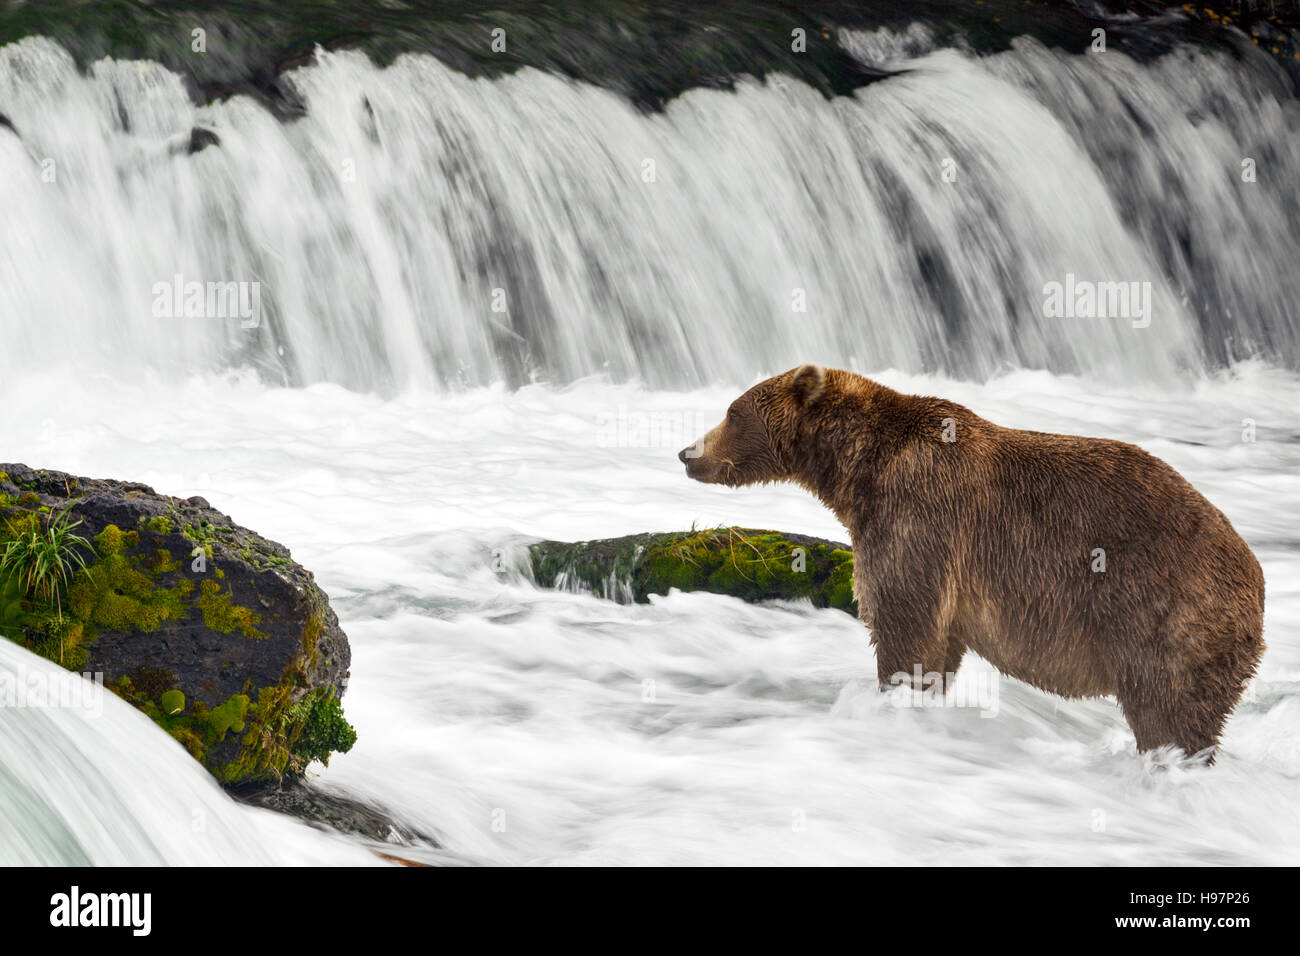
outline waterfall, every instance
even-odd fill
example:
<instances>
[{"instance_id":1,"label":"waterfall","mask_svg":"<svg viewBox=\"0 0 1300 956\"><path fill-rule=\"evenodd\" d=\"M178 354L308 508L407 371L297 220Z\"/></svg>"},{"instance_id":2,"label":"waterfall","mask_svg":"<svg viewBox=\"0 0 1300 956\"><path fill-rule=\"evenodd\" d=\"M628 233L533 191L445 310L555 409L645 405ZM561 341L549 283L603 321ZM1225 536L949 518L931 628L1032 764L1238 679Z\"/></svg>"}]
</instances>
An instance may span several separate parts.
<instances>
[{"instance_id":1,"label":"waterfall","mask_svg":"<svg viewBox=\"0 0 1300 956\"><path fill-rule=\"evenodd\" d=\"M152 62L96 61L83 73L54 41L30 37L0 50L0 172L0 373L8 375L37 360L87 375L183 377L194 372L253 366L272 383L332 382L364 390L542 380L563 384L593 373L665 387L743 381L811 359L869 370L935 371L977 380L1015 366L1108 379L1162 379L1257 354L1294 365L1300 336L1300 273L1293 268L1300 227L1300 115L1271 60L1181 49L1146 65L1119 54L1064 54L1027 39L991 57L931 47L924 31L845 34L844 45L865 63L897 74L834 100L782 75L742 80L735 91L693 89L651 114L598 87L527 69L499 79L468 78L424 54L405 54L383 69L356 52L322 52L288 78L305 112L284 122L246 96L196 106L179 76ZM1148 284L1151 323L1045 315L1045 286L1068 278ZM257 291L259 319L177 310L190 283L237 283ZM189 154L192 129L212 130L220 142ZM1243 160L1255 162L1256 182L1242 181Z\"/></svg>"}]
</instances>

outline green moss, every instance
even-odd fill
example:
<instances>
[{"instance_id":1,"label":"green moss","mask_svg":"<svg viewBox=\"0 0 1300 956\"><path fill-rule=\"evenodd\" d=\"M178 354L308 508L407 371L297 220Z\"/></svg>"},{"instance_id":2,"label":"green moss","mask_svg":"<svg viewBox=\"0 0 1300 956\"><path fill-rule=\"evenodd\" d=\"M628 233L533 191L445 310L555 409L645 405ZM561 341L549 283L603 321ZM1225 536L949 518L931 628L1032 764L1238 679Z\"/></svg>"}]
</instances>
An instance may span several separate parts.
<instances>
[{"instance_id":1,"label":"green moss","mask_svg":"<svg viewBox=\"0 0 1300 956\"><path fill-rule=\"evenodd\" d=\"M169 518L165 516L157 516L147 522L147 527L153 531L162 534L167 534L171 532L172 526Z\"/></svg>"},{"instance_id":2,"label":"green moss","mask_svg":"<svg viewBox=\"0 0 1300 956\"><path fill-rule=\"evenodd\" d=\"M39 495L33 492L27 492L18 499L18 504L23 507L32 508L39 506L40 502Z\"/></svg>"},{"instance_id":3,"label":"green moss","mask_svg":"<svg viewBox=\"0 0 1300 956\"><path fill-rule=\"evenodd\" d=\"M666 593L667 589L702 590L731 595L749 601L808 598L815 606L852 610L852 553L813 539L794 538L775 532L728 528L715 529L670 537L649 548L639 562L633 585L637 593Z\"/></svg>"},{"instance_id":4,"label":"green moss","mask_svg":"<svg viewBox=\"0 0 1300 956\"><path fill-rule=\"evenodd\" d=\"M32 615L23 586L17 576L8 576L0 579L0 633L12 639L22 640L23 629L37 622Z\"/></svg>"},{"instance_id":5,"label":"green moss","mask_svg":"<svg viewBox=\"0 0 1300 956\"><path fill-rule=\"evenodd\" d=\"M218 528L205 520L195 525L185 525L182 529L182 534L197 545L203 548L209 559L214 557L214 546L218 541Z\"/></svg>"},{"instance_id":6,"label":"green moss","mask_svg":"<svg viewBox=\"0 0 1300 956\"><path fill-rule=\"evenodd\" d=\"M268 550L263 550L254 543L240 550L239 555L244 562L255 567L278 566L288 566L293 564L292 560Z\"/></svg>"},{"instance_id":7,"label":"green moss","mask_svg":"<svg viewBox=\"0 0 1300 956\"><path fill-rule=\"evenodd\" d=\"M88 656L88 647L93 636L87 633L85 625L66 615L61 617L54 609L46 607L41 609L22 629L22 643L33 652L73 671L82 671Z\"/></svg>"},{"instance_id":8,"label":"green moss","mask_svg":"<svg viewBox=\"0 0 1300 956\"><path fill-rule=\"evenodd\" d=\"M304 656L314 657L319 637L323 629L324 619L323 611L315 611L308 618L304 631Z\"/></svg>"},{"instance_id":9,"label":"green moss","mask_svg":"<svg viewBox=\"0 0 1300 956\"><path fill-rule=\"evenodd\" d=\"M309 695L289 709L285 719L296 722L301 719L302 725L293 748L294 754L306 764L317 760L327 765L331 752L347 753L356 742L356 731L345 718L338 701L331 696Z\"/></svg>"},{"instance_id":10,"label":"green moss","mask_svg":"<svg viewBox=\"0 0 1300 956\"><path fill-rule=\"evenodd\" d=\"M245 730L238 750L233 758L210 768L220 782L228 783L277 780L291 768L290 742L282 727L283 716L291 702L291 689L286 686L261 687L257 692L257 699L249 705L245 719Z\"/></svg>"},{"instance_id":11,"label":"green moss","mask_svg":"<svg viewBox=\"0 0 1300 956\"><path fill-rule=\"evenodd\" d=\"M155 560L150 569L150 573L155 576L167 573L171 573L177 571L181 568L181 561L173 559L169 550L160 548L155 551Z\"/></svg>"},{"instance_id":12,"label":"green moss","mask_svg":"<svg viewBox=\"0 0 1300 956\"><path fill-rule=\"evenodd\" d=\"M244 732L253 709L246 694L233 695L221 704L210 708L201 701L195 702L188 713L184 712L185 698L181 691L173 689L163 693L157 704L147 697L140 688L128 678L123 678L110 685L113 690L141 710L187 749L189 753L223 782L232 783L247 779L247 774L229 771L231 765L220 762L216 756L217 749L230 750L229 739L231 734L238 735ZM235 760L230 762L236 768L256 768L265 757L255 739L246 747L235 737ZM273 779L275 775L268 773L265 778Z\"/></svg>"},{"instance_id":13,"label":"green moss","mask_svg":"<svg viewBox=\"0 0 1300 956\"><path fill-rule=\"evenodd\" d=\"M190 726L177 726L167 728L167 732L175 739L182 744L194 759L201 763L206 763L207 750L201 734Z\"/></svg>"},{"instance_id":14,"label":"green moss","mask_svg":"<svg viewBox=\"0 0 1300 956\"><path fill-rule=\"evenodd\" d=\"M202 581L199 587L200 593L198 604L203 616L204 624L210 629L224 633L237 631L246 637L256 639L265 639L267 635L255 627L260 621L260 616L248 608L233 604L230 592L223 592L219 583L210 579Z\"/></svg>"},{"instance_id":15,"label":"green moss","mask_svg":"<svg viewBox=\"0 0 1300 956\"><path fill-rule=\"evenodd\" d=\"M229 730L239 733L245 729L245 721L249 705L249 699L245 694L234 695L222 704L212 709L206 720L211 733L215 736L215 742L220 744Z\"/></svg>"},{"instance_id":16,"label":"green moss","mask_svg":"<svg viewBox=\"0 0 1300 956\"><path fill-rule=\"evenodd\" d=\"M159 582L161 577L180 570L181 562L173 558L167 549L156 549L147 565L134 550L139 548L139 533L108 524L94 539L95 558L73 576L61 609L25 597L19 606L8 605L8 618L0 617L0 630L37 653L68 667L79 668L87 657L87 648L100 630L152 633L168 621L187 619L197 603L206 625L227 634L236 630L248 637L266 637L255 628L259 617L249 609L233 604L230 593L221 593L216 582L204 582L208 587L195 602L193 581L181 576L170 588ZM33 511L7 517L0 531L0 543L34 529L39 519ZM149 695L154 700L164 687Z\"/></svg>"},{"instance_id":17,"label":"green moss","mask_svg":"<svg viewBox=\"0 0 1300 956\"><path fill-rule=\"evenodd\" d=\"M857 617L857 607L853 589L853 558L851 552L843 549L832 549L831 558L835 563L834 568L828 577L824 590L828 607L847 611Z\"/></svg>"},{"instance_id":18,"label":"green moss","mask_svg":"<svg viewBox=\"0 0 1300 956\"><path fill-rule=\"evenodd\" d=\"M139 538L136 532L124 532L114 524L108 524L95 539L96 551L103 556L117 555L121 556L129 549L137 547L139 543Z\"/></svg>"},{"instance_id":19,"label":"green moss","mask_svg":"<svg viewBox=\"0 0 1300 956\"><path fill-rule=\"evenodd\" d=\"M323 612L315 611L309 616L303 632L302 651L287 670L283 679L301 686L308 686L309 680L308 671L316 665L319 653L319 638L323 628Z\"/></svg>"},{"instance_id":20,"label":"green moss","mask_svg":"<svg viewBox=\"0 0 1300 956\"><path fill-rule=\"evenodd\" d=\"M324 627L324 611L318 610L310 615L304 628L302 650L286 669L277 685L258 689L256 701L249 705L241 748L234 758L212 769L222 783L277 780L287 773L301 773L314 759L327 763L330 752L350 750L356 738L355 730L346 722L332 688L318 688L304 692L295 688L306 686L308 670L315 665L319 651L319 639Z\"/></svg>"},{"instance_id":21,"label":"green moss","mask_svg":"<svg viewBox=\"0 0 1300 956\"><path fill-rule=\"evenodd\" d=\"M121 632L136 630L147 633L157 630L164 621L185 619L189 613L185 588L161 588L150 576L139 569L138 560L128 554L128 549L138 545L138 533L124 532L110 524L95 539L96 550L102 557L77 575L69 591L68 607L76 618L95 627Z\"/></svg>"},{"instance_id":22,"label":"green moss","mask_svg":"<svg viewBox=\"0 0 1300 956\"><path fill-rule=\"evenodd\" d=\"M346 719L332 689L321 688L308 692L295 701L288 686L260 688L256 702L249 705L241 748L233 759L212 768L215 775L221 782L275 781L287 773L300 773L313 761L327 762L332 752L348 752L356 741L356 732Z\"/></svg>"},{"instance_id":23,"label":"green moss","mask_svg":"<svg viewBox=\"0 0 1300 956\"><path fill-rule=\"evenodd\" d=\"M157 699L176 686L177 679L174 673L167 669L141 665L131 672L130 676L123 678L129 683L132 690L136 691L148 699Z\"/></svg>"},{"instance_id":24,"label":"green moss","mask_svg":"<svg viewBox=\"0 0 1300 956\"><path fill-rule=\"evenodd\" d=\"M581 543L541 542L530 547L535 579L540 586L580 587L607 598L644 601L652 594L663 594L674 588L685 591L703 590L735 596L748 601L805 599L820 607L830 607L857 614L852 588L852 554L831 542L777 532L723 527L701 531L638 535Z\"/></svg>"},{"instance_id":25,"label":"green moss","mask_svg":"<svg viewBox=\"0 0 1300 956\"><path fill-rule=\"evenodd\" d=\"M313 760L326 760L331 751L350 748L355 737L329 687L306 691L308 671L314 666L324 622L323 609L310 614L304 626L301 650L274 685L258 688L246 685L241 692L213 706L200 699L188 701L173 672L144 665L110 683L110 687L157 723L222 782L274 781L288 773L299 773ZM165 548L141 549L141 533L165 533L157 525L130 532L109 524L93 539L94 559L74 575L63 604L62 618L50 607L25 598L8 579L0 581L0 633L69 668L82 669L89 647L100 630L151 633L168 621L186 619L198 611L209 630L263 639L258 613L235 603L234 595L220 573L197 583L183 573L182 563ZM0 516L0 543L38 527L41 519L34 511L19 511ZM212 538L220 529L206 524L200 537Z\"/></svg>"}]
</instances>

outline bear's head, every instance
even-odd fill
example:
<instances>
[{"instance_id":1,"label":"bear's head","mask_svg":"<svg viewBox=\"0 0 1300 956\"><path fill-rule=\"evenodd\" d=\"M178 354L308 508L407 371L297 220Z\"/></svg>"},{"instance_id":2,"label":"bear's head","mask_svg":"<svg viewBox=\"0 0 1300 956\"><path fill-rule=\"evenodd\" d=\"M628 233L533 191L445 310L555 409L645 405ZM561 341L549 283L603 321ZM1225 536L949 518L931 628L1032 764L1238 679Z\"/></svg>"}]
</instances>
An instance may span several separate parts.
<instances>
[{"instance_id":1,"label":"bear's head","mask_svg":"<svg viewBox=\"0 0 1300 956\"><path fill-rule=\"evenodd\" d=\"M702 482L738 486L769 482L799 479L799 464L796 460L801 427L808 409L822 397L827 385L828 372L818 365L804 365L756 384L732 403L724 421L679 453L678 457L685 464L687 476Z\"/></svg>"}]
</instances>

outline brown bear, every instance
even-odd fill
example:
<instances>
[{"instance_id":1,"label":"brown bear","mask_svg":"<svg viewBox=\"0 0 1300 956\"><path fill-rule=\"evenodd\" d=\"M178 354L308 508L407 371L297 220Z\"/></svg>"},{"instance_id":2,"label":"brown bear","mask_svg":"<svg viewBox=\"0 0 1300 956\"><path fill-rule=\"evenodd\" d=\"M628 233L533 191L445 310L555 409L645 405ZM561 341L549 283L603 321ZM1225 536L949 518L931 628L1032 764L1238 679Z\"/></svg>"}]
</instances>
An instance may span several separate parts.
<instances>
[{"instance_id":1,"label":"brown bear","mask_svg":"<svg viewBox=\"0 0 1300 956\"><path fill-rule=\"evenodd\" d=\"M691 479L733 486L791 480L815 494L850 531L854 557L854 591L862 620L870 627L882 689L918 674L946 675L933 683L946 687L969 648L1006 674L1063 697L1116 695L1142 751L1173 744L1188 753L1213 752L1224 724L1261 658L1264 581L1257 559L1223 514L1168 465L1130 443L1001 427L948 400L900 393L856 374L806 365L761 382L732 402L724 421L678 455Z\"/></svg>"}]
</instances>

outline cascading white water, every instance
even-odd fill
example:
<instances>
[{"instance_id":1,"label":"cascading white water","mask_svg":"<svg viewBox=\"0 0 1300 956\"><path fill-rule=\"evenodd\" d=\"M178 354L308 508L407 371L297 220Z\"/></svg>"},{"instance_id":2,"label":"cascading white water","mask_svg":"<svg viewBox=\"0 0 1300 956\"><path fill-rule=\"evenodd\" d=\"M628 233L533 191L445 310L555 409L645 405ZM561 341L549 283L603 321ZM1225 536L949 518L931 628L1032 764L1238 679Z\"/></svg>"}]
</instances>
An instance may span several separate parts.
<instances>
[{"instance_id":1,"label":"cascading white water","mask_svg":"<svg viewBox=\"0 0 1300 956\"><path fill-rule=\"evenodd\" d=\"M742 82L736 92L688 91L659 115L642 115L613 93L529 70L500 80L471 80L420 54L380 70L358 53L325 53L291 76L306 116L283 124L246 96L196 107L177 76L152 63L100 61L86 75L51 41L31 38L0 50L0 106L18 133L0 129L0 328L9 370L33 357L126 375L255 364L273 379L387 389L406 385L567 380L598 372L665 385L742 380L810 358L981 377L1009 366L1157 379L1234 347L1294 346L1293 211L1300 153L1294 105L1280 106L1268 82L1219 55L1178 56L1144 67L1117 53L1089 59L1048 51L1032 41L983 60L947 49L917 56L924 34L891 43L885 31L845 38L864 60L887 59L901 74L831 102L788 78ZM1153 324L1143 329L1121 319L1045 318L1043 285L1066 278L1151 282ZM264 320L254 329L231 319L155 316L155 285L182 280L260 282ZM1234 184L1249 115L1255 152L1273 159L1253 189ZM196 124L217 131L221 144L191 156L175 148ZM1204 297L1217 309L1210 323L1190 307ZM1206 276L1206 293L1189 286L1192 261ZM1110 183L1135 172L1137 191Z\"/></svg>"},{"instance_id":2,"label":"cascading white water","mask_svg":"<svg viewBox=\"0 0 1300 956\"><path fill-rule=\"evenodd\" d=\"M1094 161L1129 230L1136 234L1186 306L1198 316L1203 347L1211 360L1219 364L1263 351L1295 366L1300 360L1300 271L1293 267L1300 240L1300 109L1288 77L1264 54L1248 50L1248 65L1189 47L1179 48L1147 67L1123 56L1064 56L1029 42L1017 42L1014 54L989 59L990 72L1021 87L1061 119L1070 136Z\"/></svg>"},{"instance_id":3,"label":"cascading white water","mask_svg":"<svg viewBox=\"0 0 1300 956\"><path fill-rule=\"evenodd\" d=\"M363 851L273 813L240 806L223 793L207 772L150 720L98 684L68 672L6 640L0 639L0 865L74 865L361 864L377 861Z\"/></svg>"}]
</instances>

